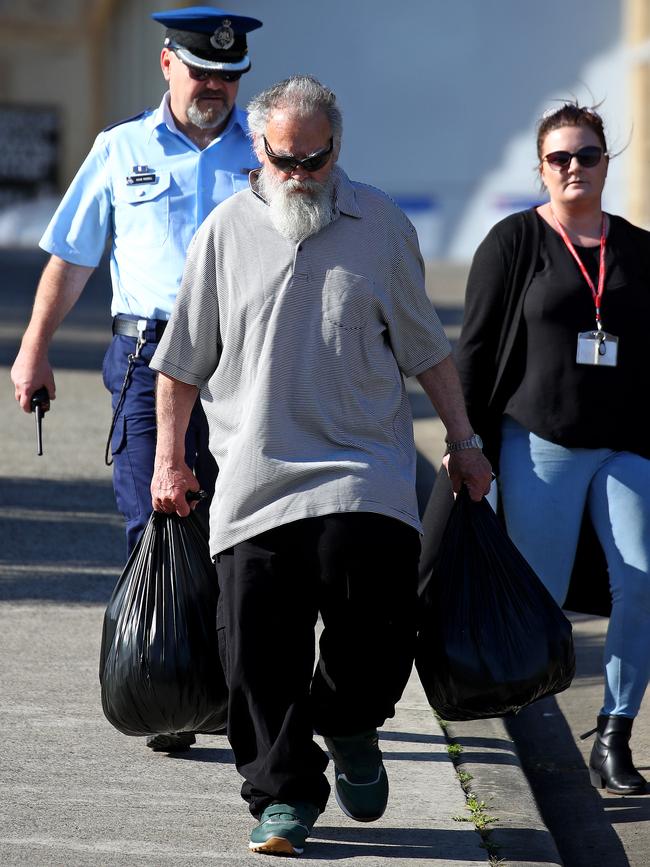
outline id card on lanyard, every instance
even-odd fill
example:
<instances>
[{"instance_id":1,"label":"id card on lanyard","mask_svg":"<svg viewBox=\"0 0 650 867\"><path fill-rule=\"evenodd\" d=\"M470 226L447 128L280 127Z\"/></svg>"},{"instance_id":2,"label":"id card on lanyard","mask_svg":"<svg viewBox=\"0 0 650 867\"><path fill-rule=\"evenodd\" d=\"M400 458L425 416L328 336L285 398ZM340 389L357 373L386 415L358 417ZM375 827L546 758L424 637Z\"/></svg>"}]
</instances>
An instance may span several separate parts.
<instances>
[{"instance_id":1,"label":"id card on lanyard","mask_svg":"<svg viewBox=\"0 0 650 867\"><path fill-rule=\"evenodd\" d=\"M600 307L605 285L606 225L606 218L603 212L601 228L599 266L598 289L594 284L566 231L551 209L552 215L562 239L578 265L581 272L591 291L595 307L596 330L578 333L576 360L578 364L614 367L617 363L618 341L617 337L603 330L600 312Z\"/></svg>"}]
</instances>

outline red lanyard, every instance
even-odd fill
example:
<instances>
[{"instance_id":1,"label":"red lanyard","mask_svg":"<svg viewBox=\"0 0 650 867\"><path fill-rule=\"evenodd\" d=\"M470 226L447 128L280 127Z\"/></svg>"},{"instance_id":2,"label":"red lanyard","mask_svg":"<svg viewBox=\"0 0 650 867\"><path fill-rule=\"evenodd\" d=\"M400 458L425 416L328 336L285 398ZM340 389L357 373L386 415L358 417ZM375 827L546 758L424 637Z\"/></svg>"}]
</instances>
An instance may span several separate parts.
<instances>
[{"instance_id":1,"label":"red lanyard","mask_svg":"<svg viewBox=\"0 0 650 867\"><path fill-rule=\"evenodd\" d=\"M560 234L565 244L576 261L591 291L595 306L596 312L596 322L598 329L602 329L600 311L601 302L604 290L606 267L605 268L606 240L605 227L606 225L605 214L602 215L600 247L598 289L596 290L593 282L568 235L566 231L551 209L551 213Z\"/></svg>"}]
</instances>

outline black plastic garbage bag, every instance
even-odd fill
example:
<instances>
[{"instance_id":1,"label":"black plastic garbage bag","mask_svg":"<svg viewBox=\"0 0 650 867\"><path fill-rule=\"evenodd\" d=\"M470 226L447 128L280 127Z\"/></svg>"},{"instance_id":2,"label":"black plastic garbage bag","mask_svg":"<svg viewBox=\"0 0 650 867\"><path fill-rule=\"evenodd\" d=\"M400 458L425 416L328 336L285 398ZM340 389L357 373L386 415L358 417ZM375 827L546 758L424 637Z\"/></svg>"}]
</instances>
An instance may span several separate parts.
<instances>
[{"instance_id":1,"label":"black plastic garbage bag","mask_svg":"<svg viewBox=\"0 0 650 867\"><path fill-rule=\"evenodd\" d=\"M128 561L111 597L105 613L100 658L101 703L106 717L115 728L127 735L143 735L173 732L215 732L224 729L227 711L227 690L219 657L216 626L217 580L205 531L198 517L192 513L186 518L153 512L139 542Z\"/></svg>"},{"instance_id":2,"label":"black plastic garbage bag","mask_svg":"<svg viewBox=\"0 0 650 867\"><path fill-rule=\"evenodd\" d=\"M478 503L473 502L464 487L455 501L443 535L430 579L420 590L420 624L415 663L429 703L443 719L451 721L503 716L515 712L543 696L557 693L569 687L575 672L575 658L571 625L540 580L509 538L502 524L485 499Z\"/></svg>"}]
</instances>

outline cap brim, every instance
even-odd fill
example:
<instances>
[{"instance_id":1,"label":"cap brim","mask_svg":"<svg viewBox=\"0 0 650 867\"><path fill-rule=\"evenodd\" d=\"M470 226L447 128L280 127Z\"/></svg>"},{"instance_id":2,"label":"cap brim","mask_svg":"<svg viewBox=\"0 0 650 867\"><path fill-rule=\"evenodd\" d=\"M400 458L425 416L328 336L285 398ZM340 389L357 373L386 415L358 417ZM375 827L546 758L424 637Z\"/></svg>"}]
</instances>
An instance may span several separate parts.
<instances>
[{"instance_id":1,"label":"cap brim","mask_svg":"<svg viewBox=\"0 0 650 867\"><path fill-rule=\"evenodd\" d=\"M246 56L239 61L232 62L214 61L207 60L196 55L186 48L170 41L168 47L173 50L182 61L187 64L200 69L215 71L239 72L244 73L250 69L251 65L250 59Z\"/></svg>"}]
</instances>

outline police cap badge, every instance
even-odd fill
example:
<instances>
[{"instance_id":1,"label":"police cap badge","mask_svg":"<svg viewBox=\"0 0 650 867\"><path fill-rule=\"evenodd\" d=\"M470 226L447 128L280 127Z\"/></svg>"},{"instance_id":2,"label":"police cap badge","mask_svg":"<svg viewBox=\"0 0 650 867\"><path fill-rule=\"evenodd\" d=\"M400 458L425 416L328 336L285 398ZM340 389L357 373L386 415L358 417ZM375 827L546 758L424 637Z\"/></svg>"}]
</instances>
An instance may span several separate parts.
<instances>
[{"instance_id":1,"label":"police cap badge","mask_svg":"<svg viewBox=\"0 0 650 867\"><path fill-rule=\"evenodd\" d=\"M153 13L151 17L166 27L165 45L174 51L183 62L201 69L220 71L247 72L251 66L248 54L246 34L262 26L262 22L257 19L232 13L215 7L200 6Z\"/></svg>"}]
</instances>

